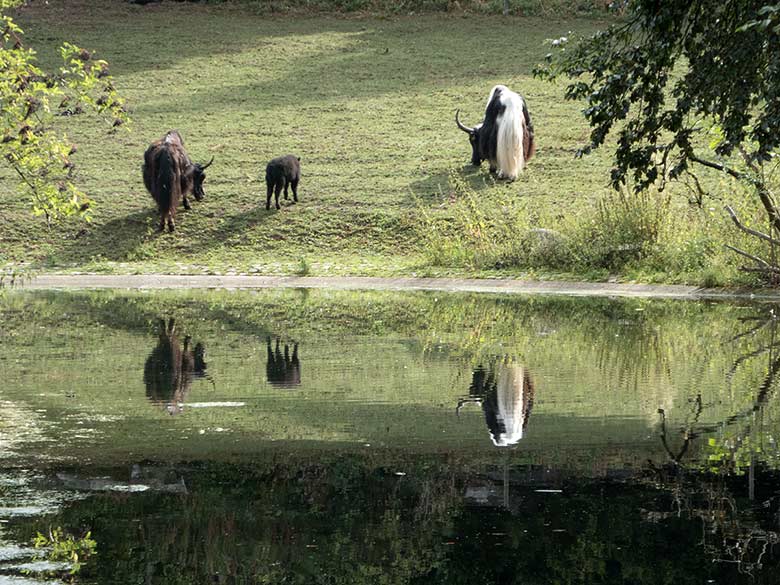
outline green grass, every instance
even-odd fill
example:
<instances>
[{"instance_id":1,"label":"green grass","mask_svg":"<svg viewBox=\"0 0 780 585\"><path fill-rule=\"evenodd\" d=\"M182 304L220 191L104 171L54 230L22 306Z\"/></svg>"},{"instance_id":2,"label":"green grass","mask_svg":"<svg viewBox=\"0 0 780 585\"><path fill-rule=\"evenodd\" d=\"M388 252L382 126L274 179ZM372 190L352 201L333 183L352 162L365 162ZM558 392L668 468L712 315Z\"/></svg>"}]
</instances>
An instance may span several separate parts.
<instances>
[{"instance_id":1,"label":"green grass","mask_svg":"<svg viewBox=\"0 0 780 585\"><path fill-rule=\"evenodd\" d=\"M255 3L223 4L166 3L144 7L125 4L58 0L21 10L18 18L45 66L56 67L57 47L66 39L93 50L110 62L117 87L132 107L132 132L107 136L100 124L86 118L63 120L63 127L78 145L78 180L95 202L92 224L69 220L48 231L43 220L31 217L28 201L13 194L14 179L1 169L0 265L23 263L37 270L191 273L493 275L602 279L610 274L651 281L734 283L734 260L722 253L719 239L727 226L720 215L688 207L681 188L674 193L669 218L649 252L619 263L601 261L597 252L553 258L527 252L524 240L530 228L549 228L563 232L577 250L592 242L610 247L592 234L612 233L616 226L598 224L599 202L608 195L609 154L606 149L581 160L573 155L589 134L578 104L563 101L563 86L535 80L531 71L547 54L546 39L595 32L605 21L554 16L505 18L474 13L354 16L268 14ZM470 125L479 121L488 92L495 83L504 83L526 96L537 130L538 152L519 181L495 183L485 169L471 168L469 143L453 122L456 108ZM206 199L179 215L176 234L157 234L155 208L141 181L140 165L145 146L171 128L179 128L194 160L216 159L206 182ZM302 156L300 203L265 212L262 173L268 159L289 152ZM496 233L491 222L483 227L492 243L485 249L460 228L474 222L469 206L503 223ZM439 234L450 246L442 251L431 236ZM701 250L685 247L704 238Z\"/></svg>"}]
</instances>

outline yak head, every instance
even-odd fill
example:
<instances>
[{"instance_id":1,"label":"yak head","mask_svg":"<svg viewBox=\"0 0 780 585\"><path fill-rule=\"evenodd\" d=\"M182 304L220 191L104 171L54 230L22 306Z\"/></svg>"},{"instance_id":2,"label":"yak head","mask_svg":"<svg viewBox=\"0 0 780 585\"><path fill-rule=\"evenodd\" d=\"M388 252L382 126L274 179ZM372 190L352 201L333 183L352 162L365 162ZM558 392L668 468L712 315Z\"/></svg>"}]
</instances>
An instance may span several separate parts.
<instances>
[{"instance_id":1,"label":"yak head","mask_svg":"<svg viewBox=\"0 0 780 585\"><path fill-rule=\"evenodd\" d=\"M203 184L206 178L205 169L209 167L213 162L214 156L210 161L204 165L196 162L193 166L193 194L196 200L199 201L203 200L205 193L203 188Z\"/></svg>"},{"instance_id":2,"label":"yak head","mask_svg":"<svg viewBox=\"0 0 780 585\"><path fill-rule=\"evenodd\" d=\"M465 125L459 120L459 109L456 112L455 120L458 127L469 135L470 143L472 147L472 164L479 167L483 159L483 158L480 146L480 131L482 127L482 123L472 128Z\"/></svg>"}]
</instances>

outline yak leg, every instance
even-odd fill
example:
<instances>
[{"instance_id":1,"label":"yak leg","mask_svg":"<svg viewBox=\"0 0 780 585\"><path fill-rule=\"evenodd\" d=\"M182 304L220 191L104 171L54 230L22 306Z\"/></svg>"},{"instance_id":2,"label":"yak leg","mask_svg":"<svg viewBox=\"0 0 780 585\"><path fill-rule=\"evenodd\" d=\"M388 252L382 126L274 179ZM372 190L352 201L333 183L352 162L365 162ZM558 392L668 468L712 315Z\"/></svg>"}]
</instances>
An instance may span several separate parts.
<instances>
[{"instance_id":1,"label":"yak leg","mask_svg":"<svg viewBox=\"0 0 780 585\"><path fill-rule=\"evenodd\" d=\"M187 211L191 210L191 206L189 202L186 194L184 194L182 202L184 207Z\"/></svg>"},{"instance_id":2,"label":"yak leg","mask_svg":"<svg viewBox=\"0 0 780 585\"><path fill-rule=\"evenodd\" d=\"M175 207L168 211L168 219L167 221L169 232L174 232L175 228Z\"/></svg>"},{"instance_id":3,"label":"yak leg","mask_svg":"<svg viewBox=\"0 0 780 585\"><path fill-rule=\"evenodd\" d=\"M273 188L273 184L269 182L267 185L267 193L266 210L270 210L271 196L272 198Z\"/></svg>"},{"instance_id":4,"label":"yak leg","mask_svg":"<svg viewBox=\"0 0 780 585\"><path fill-rule=\"evenodd\" d=\"M284 187L284 199L287 200L288 198L288 187L290 183L290 181L289 180L285 178Z\"/></svg>"},{"instance_id":5,"label":"yak leg","mask_svg":"<svg viewBox=\"0 0 780 585\"><path fill-rule=\"evenodd\" d=\"M284 185L280 182L276 184L275 191L275 201L276 209L280 209L280 206L279 199L283 186Z\"/></svg>"},{"instance_id":6,"label":"yak leg","mask_svg":"<svg viewBox=\"0 0 780 585\"><path fill-rule=\"evenodd\" d=\"M291 182L291 185L293 194L294 202L298 202L297 190L298 180L296 179Z\"/></svg>"},{"instance_id":7,"label":"yak leg","mask_svg":"<svg viewBox=\"0 0 780 585\"><path fill-rule=\"evenodd\" d=\"M168 215L164 212L161 212L160 217L159 231L164 233L166 221L166 215Z\"/></svg>"}]
</instances>

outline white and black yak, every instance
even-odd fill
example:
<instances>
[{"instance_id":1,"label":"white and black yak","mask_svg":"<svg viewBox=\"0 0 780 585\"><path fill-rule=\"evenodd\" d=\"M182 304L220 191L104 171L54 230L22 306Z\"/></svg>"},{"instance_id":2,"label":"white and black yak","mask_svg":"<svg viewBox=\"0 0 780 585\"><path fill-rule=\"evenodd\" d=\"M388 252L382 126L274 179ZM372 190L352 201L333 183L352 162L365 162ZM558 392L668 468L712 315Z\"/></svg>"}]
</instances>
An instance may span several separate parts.
<instances>
[{"instance_id":1,"label":"white and black yak","mask_svg":"<svg viewBox=\"0 0 780 585\"><path fill-rule=\"evenodd\" d=\"M160 215L160 232L165 229L166 221L170 232L174 232L176 211L180 201L188 211L191 207L187 198L190 193L200 202L204 197L203 183L206 177L204 170L213 163L214 159L203 165L191 161L184 148L183 139L177 130L172 130L160 139L153 142L145 151L142 171L145 186L157 204Z\"/></svg>"},{"instance_id":2,"label":"white and black yak","mask_svg":"<svg viewBox=\"0 0 780 585\"><path fill-rule=\"evenodd\" d=\"M471 384L469 388L469 397L460 399L455 412L459 412L463 405L469 403L477 403L481 405L492 441L495 446L502 447L514 445L522 439L534 402L535 388L527 368L508 359L493 361L487 367L479 366L473 371Z\"/></svg>"},{"instance_id":3,"label":"white and black yak","mask_svg":"<svg viewBox=\"0 0 780 585\"><path fill-rule=\"evenodd\" d=\"M455 118L458 127L469 134L469 138L472 148L472 164L479 166L484 159L489 162L491 172L497 172L499 178L514 180L523 169L525 164L535 153L534 130L525 100L519 95L509 90L506 86L498 85L492 89L488 99L483 122L471 128L460 122L458 109Z\"/></svg>"}]
</instances>

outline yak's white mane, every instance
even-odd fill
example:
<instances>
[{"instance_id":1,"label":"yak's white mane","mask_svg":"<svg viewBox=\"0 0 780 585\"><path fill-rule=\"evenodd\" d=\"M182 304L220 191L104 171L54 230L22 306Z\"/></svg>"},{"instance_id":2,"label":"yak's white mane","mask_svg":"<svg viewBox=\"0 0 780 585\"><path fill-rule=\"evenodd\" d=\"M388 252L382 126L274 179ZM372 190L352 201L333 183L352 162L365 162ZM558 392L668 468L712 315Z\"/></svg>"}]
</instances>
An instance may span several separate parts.
<instances>
[{"instance_id":1,"label":"yak's white mane","mask_svg":"<svg viewBox=\"0 0 780 585\"><path fill-rule=\"evenodd\" d=\"M525 372L522 366L515 364L504 365L499 371L497 382L497 403L498 407L497 418L503 424L505 431L497 436L491 436L494 445L501 447L514 445L523 438L523 428L525 420L527 414L524 409L527 398L525 394L530 390L525 387Z\"/></svg>"},{"instance_id":2,"label":"yak's white mane","mask_svg":"<svg viewBox=\"0 0 780 585\"><path fill-rule=\"evenodd\" d=\"M501 93L499 100L505 109L497 118L497 141L496 160L499 178L516 179L518 174L523 171L525 159L523 149L523 142L524 134L527 130L525 126L525 118L523 114L523 99L517 94L511 91L506 86L498 85L491 90L488 100L489 105L495 92L500 89Z\"/></svg>"}]
</instances>

